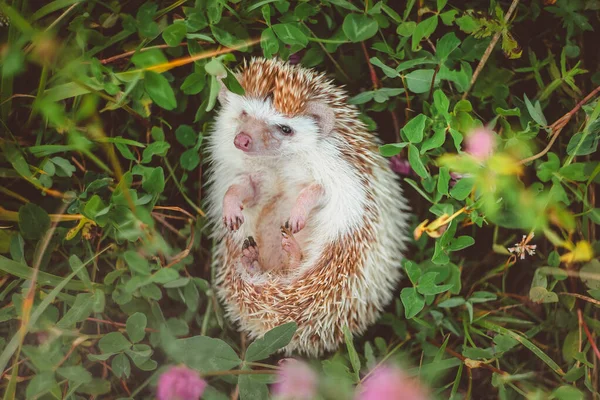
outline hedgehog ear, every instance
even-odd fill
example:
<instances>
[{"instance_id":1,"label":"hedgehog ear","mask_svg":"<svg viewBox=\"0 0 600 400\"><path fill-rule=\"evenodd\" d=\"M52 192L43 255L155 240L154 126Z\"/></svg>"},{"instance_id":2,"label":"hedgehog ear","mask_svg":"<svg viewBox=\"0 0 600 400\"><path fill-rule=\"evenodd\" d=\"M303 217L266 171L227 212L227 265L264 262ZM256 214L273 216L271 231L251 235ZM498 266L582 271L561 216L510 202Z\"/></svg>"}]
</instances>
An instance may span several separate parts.
<instances>
[{"instance_id":1,"label":"hedgehog ear","mask_svg":"<svg viewBox=\"0 0 600 400\"><path fill-rule=\"evenodd\" d=\"M230 92L225 85L222 80L222 78L217 78L218 82L219 82L220 88L218 95L218 98L219 102L222 106L228 103L228 97L230 94Z\"/></svg>"},{"instance_id":2,"label":"hedgehog ear","mask_svg":"<svg viewBox=\"0 0 600 400\"><path fill-rule=\"evenodd\" d=\"M309 101L306 106L306 114L314 118L320 128L323 135L327 135L330 134L334 127L335 123L335 115L331 107L324 102L320 101Z\"/></svg>"}]
</instances>

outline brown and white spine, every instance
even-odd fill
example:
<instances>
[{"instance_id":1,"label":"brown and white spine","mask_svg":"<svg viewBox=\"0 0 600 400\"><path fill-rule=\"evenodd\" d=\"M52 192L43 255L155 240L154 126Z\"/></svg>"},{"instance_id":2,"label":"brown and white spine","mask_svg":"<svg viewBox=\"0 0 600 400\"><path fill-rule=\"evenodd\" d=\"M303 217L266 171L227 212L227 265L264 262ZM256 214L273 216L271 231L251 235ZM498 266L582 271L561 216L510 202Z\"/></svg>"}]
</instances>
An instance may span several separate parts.
<instances>
[{"instance_id":1,"label":"brown and white spine","mask_svg":"<svg viewBox=\"0 0 600 400\"><path fill-rule=\"evenodd\" d=\"M353 334L360 335L374 322L391 299L400 276L400 263L407 239L408 210L397 176L389 170L387 160L378 153L379 141L360 120L358 110L347 102L347 94L321 74L275 60L253 59L239 70L238 78L245 90L244 102L255 108L270 107L285 116L292 117L303 114L309 101L319 101L334 110L335 122L331 134L298 148L297 153L260 163L242 157L231 144L237 108L224 106L217 117L213 131L208 139L209 169L207 211L216 244L213 255L219 299L224 303L228 316L254 338L283 323L294 321L298 324L297 333L285 350L288 354L294 352L315 356L336 349L343 340L343 327L348 326ZM303 232L303 261L298 269L284 274L277 271L265 271L258 275L247 274L239 264L243 240L252 235L261 218L260 210L245 210L245 222L237 232L228 231L222 224L222 201L228 187L249 167L259 171L275 168L284 183L308 176L323 187L328 196L325 204L313 212ZM277 193L267 192L270 197Z\"/></svg>"}]
</instances>

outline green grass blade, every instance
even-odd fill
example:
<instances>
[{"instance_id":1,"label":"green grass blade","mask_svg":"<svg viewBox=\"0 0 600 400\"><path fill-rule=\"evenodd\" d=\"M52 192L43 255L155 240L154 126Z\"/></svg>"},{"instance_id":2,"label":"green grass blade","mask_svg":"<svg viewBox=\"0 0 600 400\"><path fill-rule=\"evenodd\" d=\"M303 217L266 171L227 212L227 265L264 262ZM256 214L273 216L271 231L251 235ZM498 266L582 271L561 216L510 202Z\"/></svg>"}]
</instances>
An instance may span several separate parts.
<instances>
[{"instance_id":1,"label":"green grass blade","mask_svg":"<svg viewBox=\"0 0 600 400\"><path fill-rule=\"evenodd\" d=\"M9 259L3 256L0 256L0 270L22 279L30 279L33 275L33 268ZM41 271L38 272L37 281L38 285L42 286L46 285L59 287L58 286L64 284L64 278ZM78 280L73 280L75 281L65 283L66 290L85 291L88 290L84 283ZM94 284L95 287L102 287L98 284Z\"/></svg>"},{"instance_id":2,"label":"green grass blade","mask_svg":"<svg viewBox=\"0 0 600 400\"><path fill-rule=\"evenodd\" d=\"M475 322L484 328L494 331L494 332L507 335L515 339L532 352L552 369L553 371L562 376L565 374L558 364L547 355L538 347L530 341L523 336L511 330L505 328L498 325L493 324L486 321L477 321Z\"/></svg>"},{"instance_id":3,"label":"green grass blade","mask_svg":"<svg viewBox=\"0 0 600 400\"><path fill-rule=\"evenodd\" d=\"M76 276L79 271L84 268L87 263L83 264L73 272L65 278L57 278L61 280L57 286L48 294L31 315L29 323L27 327L22 328L14 334L10 342L6 346L0 357L0 371L4 371L8 362L21 343L21 338L23 338L31 326L35 324L37 320L62 290L68 286L72 278ZM42 272L40 270L38 278L38 282L40 280ZM1 262L0 266L2 266L6 263ZM25 330L23 333L21 329Z\"/></svg>"},{"instance_id":4,"label":"green grass blade","mask_svg":"<svg viewBox=\"0 0 600 400\"><path fill-rule=\"evenodd\" d=\"M73 4L80 3L85 0L56 0L52 2L45 5L37 10L30 18L31 21L35 21L51 13L67 7Z\"/></svg>"}]
</instances>

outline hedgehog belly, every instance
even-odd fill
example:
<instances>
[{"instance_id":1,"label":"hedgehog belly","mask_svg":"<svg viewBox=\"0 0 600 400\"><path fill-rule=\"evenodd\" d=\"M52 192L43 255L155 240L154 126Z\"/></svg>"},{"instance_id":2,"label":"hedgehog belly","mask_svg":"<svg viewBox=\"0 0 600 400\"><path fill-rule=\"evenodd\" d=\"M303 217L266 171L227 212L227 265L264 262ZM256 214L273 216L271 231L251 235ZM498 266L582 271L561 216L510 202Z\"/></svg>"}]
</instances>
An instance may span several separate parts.
<instances>
[{"instance_id":1,"label":"hedgehog belly","mask_svg":"<svg viewBox=\"0 0 600 400\"><path fill-rule=\"evenodd\" d=\"M359 335L375 322L384 306L391 300L394 288L400 277L400 256L404 248L406 213L400 187L390 173L380 170L382 181L372 183L372 199L376 203L365 211L364 223L361 227L326 245L315 265L296 280L286 281L280 276L265 273L258 279L249 279L240 272L238 260L241 254L239 244L228 236L218 245L214 259L216 263L218 294L226 309L228 316L253 338L259 337L271 329L286 322L294 321L299 325L296 334L288 346L282 350L287 354L298 353L317 357L326 352L336 350L344 338L343 328L347 325L353 335Z\"/></svg>"}]
</instances>

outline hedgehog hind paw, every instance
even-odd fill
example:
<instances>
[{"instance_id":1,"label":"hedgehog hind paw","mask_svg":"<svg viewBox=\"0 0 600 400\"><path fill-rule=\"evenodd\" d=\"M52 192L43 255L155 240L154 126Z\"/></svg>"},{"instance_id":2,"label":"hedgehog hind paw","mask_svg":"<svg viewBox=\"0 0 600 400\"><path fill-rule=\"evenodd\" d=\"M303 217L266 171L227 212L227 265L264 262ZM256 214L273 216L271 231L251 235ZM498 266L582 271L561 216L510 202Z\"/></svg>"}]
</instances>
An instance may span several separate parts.
<instances>
[{"instance_id":1,"label":"hedgehog hind paw","mask_svg":"<svg viewBox=\"0 0 600 400\"><path fill-rule=\"evenodd\" d=\"M283 250L288 256L288 263L287 267L292 270L296 269L299 265L302 259L302 252L299 244L296 240L292 232L290 225L287 223L281 227L281 245Z\"/></svg>"},{"instance_id":2,"label":"hedgehog hind paw","mask_svg":"<svg viewBox=\"0 0 600 400\"><path fill-rule=\"evenodd\" d=\"M258 261L259 255L257 244L252 236L248 236L245 240L242 247L242 255L241 260L242 264L247 270L252 271L258 271L260 266Z\"/></svg>"}]
</instances>

